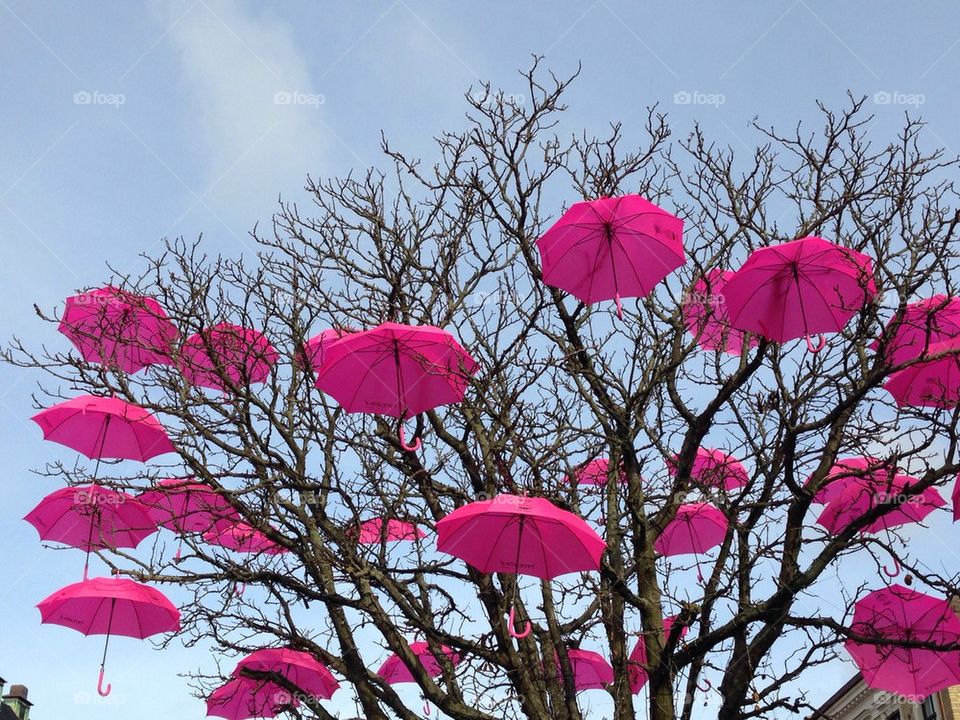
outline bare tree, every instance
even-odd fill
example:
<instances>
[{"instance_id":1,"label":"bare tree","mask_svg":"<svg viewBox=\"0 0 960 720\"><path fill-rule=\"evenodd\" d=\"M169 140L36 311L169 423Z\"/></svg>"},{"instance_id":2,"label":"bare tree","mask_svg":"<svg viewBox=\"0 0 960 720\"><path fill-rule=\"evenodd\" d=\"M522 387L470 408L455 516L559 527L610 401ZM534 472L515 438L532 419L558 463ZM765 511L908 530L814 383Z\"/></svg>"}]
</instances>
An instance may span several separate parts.
<instances>
[{"instance_id":1,"label":"bare tree","mask_svg":"<svg viewBox=\"0 0 960 720\"><path fill-rule=\"evenodd\" d=\"M955 160L922 146L922 123L907 117L899 138L879 147L869 141L863 100L852 97L841 112L821 107L822 127L784 133L754 125L760 145L746 158L711 140L699 126L676 141L663 114L650 108L639 140L629 149L619 122L603 137L561 135L562 96L572 81L543 71L535 60L522 99L484 87L468 93L465 129L438 137L432 163L410 158L383 140L384 166L340 179L308 180L309 206L283 202L268 232L252 231L260 252L240 259L206 256L202 242L170 241L137 277L114 273L112 283L158 299L185 336L225 320L264 331L282 355L264 386L229 381L223 394L191 386L173 366L154 366L135 376L83 361L74 354L12 342L5 360L45 372L37 406L81 392L121 397L155 412L167 426L180 456L171 467L151 466L135 477L128 466L101 465L98 483L139 491L166 474L194 477L223 493L245 520L289 552L242 558L186 534L182 560L173 561L169 535L159 534L150 553L103 552L101 558L131 578L189 589L194 599L183 609L185 637L237 652L280 643L310 652L348 682L366 719L420 717L374 670L385 649L408 662L424 699L457 720L513 718L572 720L582 717L566 651L577 643L603 651L616 672L609 692L616 720L691 718L708 693L718 693L723 720L807 712L805 672L838 656L859 588L837 588L833 573L840 558L854 553L880 568L893 556L923 586L952 595L958 579L925 569L896 533L862 534L860 530L897 506L883 502L836 536L815 525L811 500L839 456L864 454L910 470L920 479L907 494L943 485L957 473L957 411L898 408L881 386L894 370L881 349L909 301L938 292L956 295L958 260ZM753 248L808 235L819 235L872 256L879 293L820 354L763 340L740 357L701 350L684 325L684 291L711 269L737 267ZM403 452L392 420L347 413L317 389L301 351L305 341L323 328L367 328L387 320L444 327L459 339L481 365L463 402L422 414L423 450ZM359 545L350 529L371 516L391 516L431 528L455 507L499 492L530 493L602 522L607 548L600 572L542 582L481 573L435 550L433 536L402 547ZM542 283L535 241L570 201L636 192L684 218L687 263L643 299L627 302L619 322L605 303L589 307ZM725 542L701 563L703 582L684 564L657 557L653 544L683 501L708 495L730 521ZM700 446L723 447L750 468L749 485L729 493L700 487L689 474ZM464 659L431 679L408 648L414 638L455 649ZM627 480L586 489L568 481L573 467L606 456ZM643 709L630 693L628 657L639 633L645 639L649 677ZM519 581L521 615L534 621L534 633L516 642L502 622ZM89 480L87 469L52 464L46 471L75 485ZM294 716L333 717L316 699L306 698ZM822 589L842 604L812 612L807 601ZM680 616L668 639L663 636L664 616ZM675 474L664 468L675 453Z\"/></svg>"}]
</instances>

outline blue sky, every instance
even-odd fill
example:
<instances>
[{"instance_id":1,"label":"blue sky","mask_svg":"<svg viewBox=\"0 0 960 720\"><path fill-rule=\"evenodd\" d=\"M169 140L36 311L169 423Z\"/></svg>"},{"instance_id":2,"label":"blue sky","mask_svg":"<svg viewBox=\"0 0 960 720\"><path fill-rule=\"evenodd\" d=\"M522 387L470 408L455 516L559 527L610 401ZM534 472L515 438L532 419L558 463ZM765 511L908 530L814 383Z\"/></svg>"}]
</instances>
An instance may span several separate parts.
<instances>
[{"instance_id":1,"label":"blue sky","mask_svg":"<svg viewBox=\"0 0 960 720\"><path fill-rule=\"evenodd\" d=\"M66 344L33 316L32 303L50 308L77 287L101 284L107 259L119 269L136 269L139 253L155 251L164 237L205 235L210 252L234 253L251 247L246 234L255 222L267 220L279 195L299 200L305 175L330 176L376 163L381 129L401 148L430 158L431 137L443 129L461 127L466 88L489 79L509 93L523 94L517 73L536 52L560 75L583 63L583 74L568 96L570 126L601 131L608 121L622 121L629 136L643 120L645 107L656 102L669 112L680 136L696 118L719 140L745 152L758 140L746 125L752 117L785 128L816 117L815 99L839 106L847 90L867 96L877 116L870 133L879 141L889 138L906 111L919 112L929 123L928 140L955 152L960 150L956 80L960 63L960 17L953 2L818 2L814 0L631 2L423 2L405 1L256 3L251 0L191 0L67 3L50 0L0 0L0 284L3 338L15 333L34 343ZM159 654L134 641L117 641L112 648L113 705L82 704L94 683L100 643L59 627L41 627L33 604L80 571L77 553L42 551L22 515L55 485L29 472L56 454L27 422L34 376L0 365L0 451L7 469L0 527L4 575L0 588L0 676L30 686L38 717L203 717L203 705L190 697L179 673L208 663L202 651L174 648ZM821 696L829 695L835 675L822 685Z\"/></svg>"}]
</instances>

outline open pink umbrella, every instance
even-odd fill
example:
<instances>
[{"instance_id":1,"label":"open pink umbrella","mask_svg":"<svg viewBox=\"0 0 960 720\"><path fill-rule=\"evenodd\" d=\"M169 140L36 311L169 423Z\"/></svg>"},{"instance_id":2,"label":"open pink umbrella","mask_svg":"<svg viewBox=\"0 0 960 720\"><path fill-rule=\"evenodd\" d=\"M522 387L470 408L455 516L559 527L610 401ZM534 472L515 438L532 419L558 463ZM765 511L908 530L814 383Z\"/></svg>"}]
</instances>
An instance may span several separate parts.
<instances>
[{"instance_id":1,"label":"open pink umbrella","mask_svg":"<svg viewBox=\"0 0 960 720\"><path fill-rule=\"evenodd\" d=\"M683 312L686 326L691 335L696 339L699 346L706 350L719 350L732 355L742 355L747 334L730 326L729 318L724 293L726 282L735 274L731 271L716 269L697 280L683 301ZM756 337L750 336L748 348L758 346L758 341Z\"/></svg>"},{"instance_id":2,"label":"open pink umbrella","mask_svg":"<svg viewBox=\"0 0 960 720\"><path fill-rule=\"evenodd\" d=\"M378 669L377 674L390 684L416 682L412 673L400 656L393 654ZM433 653L427 642L416 642L409 645L410 649L414 653L429 677L439 677L442 673L442 668L439 660ZM455 666L460 662L460 655L450 647L441 644L440 649L442 654ZM430 715L430 704L424 698L424 715Z\"/></svg>"},{"instance_id":3,"label":"open pink umbrella","mask_svg":"<svg viewBox=\"0 0 960 720\"><path fill-rule=\"evenodd\" d=\"M845 643L845 647L860 670L864 680L870 687L919 700L948 687L960 684L960 651L901 646L905 642L947 645L960 643L960 621L948 602L899 585L893 585L870 593L856 603L850 631L871 642L850 638Z\"/></svg>"},{"instance_id":4,"label":"open pink umbrella","mask_svg":"<svg viewBox=\"0 0 960 720\"><path fill-rule=\"evenodd\" d=\"M203 540L208 543L241 553L274 555L290 552L287 548L274 542L262 532L243 522L236 522L218 529L216 528L209 530L202 535Z\"/></svg>"},{"instance_id":5,"label":"open pink umbrella","mask_svg":"<svg viewBox=\"0 0 960 720\"><path fill-rule=\"evenodd\" d=\"M690 472L691 478L697 483L706 487L713 487L728 490L735 490L748 484L749 478L747 471L740 461L721 450L705 448L698 448ZM676 476L676 455L666 463L671 476Z\"/></svg>"},{"instance_id":6,"label":"open pink umbrella","mask_svg":"<svg viewBox=\"0 0 960 720\"><path fill-rule=\"evenodd\" d=\"M92 484L87 486L62 488L48 495L23 518L37 529L41 540L62 543L86 552L83 577L87 579L90 553L97 550L123 548L135 548L145 538L157 531L157 525L148 513L146 507L129 494Z\"/></svg>"},{"instance_id":7,"label":"open pink umbrella","mask_svg":"<svg viewBox=\"0 0 960 720\"><path fill-rule=\"evenodd\" d=\"M577 484L599 486L605 485L608 481L610 471L609 466L609 459L605 458L597 458L578 468L574 474L574 479ZM626 480L625 473L621 470L619 474L619 481L624 484Z\"/></svg>"},{"instance_id":8,"label":"open pink umbrella","mask_svg":"<svg viewBox=\"0 0 960 720\"><path fill-rule=\"evenodd\" d=\"M960 475L958 475L954 482L951 498L952 499L953 517L954 521L960 520Z\"/></svg>"},{"instance_id":9,"label":"open pink umbrella","mask_svg":"<svg viewBox=\"0 0 960 720\"><path fill-rule=\"evenodd\" d=\"M176 451L160 422L145 409L117 398L83 395L57 404L34 415L31 419L40 426L45 439L65 445L92 459L130 459L144 462L155 456Z\"/></svg>"},{"instance_id":10,"label":"open pink umbrella","mask_svg":"<svg viewBox=\"0 0 960 720\"><path fill-rule=\"evenodd\" d=\"M325 665L308 653L287 648L266 648L254 651L239 661L233 673L234 677L249 677L244 671L251 673L273 673L284 678L303 692L318 698L330 699L339 687L339 683Z\"/></svg>"},{"instance_id":11,"label":"open pink umbrella","mask_svg":"<svg viewBox=\"0 0 960 720\"><path fill-rule=\"evenodd\" d=\"M641 635L629 657L629 665L628 669L631 690L632 694L638 694L648 680L648 674L645 668L648 662L644 637ZM668 617L663 619L664 640L669 639L676 617ZM680 638L685 637L688 631L688 627L684 626L680 630Z\"/></svg>"},{"instance_id":12,"label":"open pink umbrella","mask_svg":"<svg viewBox=\"0 0 960 720\"><path fill-rule=\"evenodd\" d=\"M895 324L897 326L887 341L885 349L885 358L890 363L896 365L919 357L933 345L937 343L960 337L960 299L939 294L908 304L898 324L892 319L887 326L888 333ZM880 340L876 340L870 347L875 350L879 349Z\"/></svg>"},{"instance_id":13,"label":"open pink umbrella","mask_svg":"<svg viewBox=\"0 0 960 720\"><path fill-rule=\"evenodd\" d=\"M230 720L246 720L250 718L273 718L290 707L299 707L299 700L282 687L274 682L243 677L233 679L216 689L206 700L207 716L221 717Z\"/></svg>"},{"instance_id":14,"label":"open pink umbrella","mask_svg":"<svg viewBox=\"0 0 960 720\"><path fill-rule=\"evenodd\" d=\"M686 261L682 241L683 221L636 194L574 203L564 214L536 243L541 256L543 282L568 292L587 304L608 300L615 300L618 316L622 318L621 299L625 297L644 297L667 275Z\"/></svg>"},{"instance_id":15,"label":"open pink umbrella","mask_svg":"<svg viewBox=\"0 0 960 720\"><path fill-rule=\"evenodd\" d=\"M931 344L926 353L931 359L918 362L891 375L883 386L894 398L899 407L910 406L929 407L942 409L956 407L960 402L960 336L952 339Z\"/></svg>"},{"instance_id":16,"label":"open pink umbrella","mask_svg":"<svg viewBox=\"0 0 960 720\"><path fill-rule=\"evenodd\" d=\"M355 331L355 330L343 328L330 328L322 331L317 335L311 338L304 343L303 350L303 358L307 367L315 371L322 366L327 348L333 343Z\"/></svg>"},{"instance_id":17,"label":"open pink umbrella","mask_svg":"<svg viewBox=\"0 0 960 720\"><path fill-rule=\"evenodd\" d=\"M822 333L839 332L854 314L876 294L871 259L861 253L812 236L754 251L742 267L726 283L724 291L731 327L757 334L776 342L783 342L804 337L811 352L817 352L826 344ZM821 334L818 346L813 345L810 337L815 334Z\"/></svg>"},{"instance_id":18,"label":"open pink umbrella","mask_svg":"<svg viewBox=\"0 0 960 720\"><path fill-rule=\"evenodd\" d=\"M217 492L210 486L192 479L171 478L159 481L154 488L143 492L138 497L156 523L182 535L223 529L228 525L239 522L240 516L225 497ZM175 559L180 558L182 548L178 547Z\"/></svg>"},{"instance_id":19,"label":"open pink umbrella","mask_svg":"<svg viewBox=\"0 0 960 720\"><path fill-rule=\"evenodd\" d=\"M359 544L379 544L383 542L412 541L427 536L417 525L396 519L374 518L361 523L355 531Z\"/></svg>"},{"instance_id":20,"label":"open pink umbrella","mask_svg":"<svg viewBox=\"0 0 960 720\"><path fill-rule=\"evenodd\" d=\"M574 687L577 692L592 689L604 689L613 683L614 679L613 669L603 656L596 652L575 648L568 648L567 654L573 676ZM559 657L556 658L558 675L563 671Z\"/></svg>"},{"instance_id":21,"label":"open pink umbrella","mask_svg":"<svg viewBox=\"0 0 960 720\"><path fill-rule=\"evenodd\" d=\"M721 511L713 505L705 502L698 502L680 505L674 518L670 521L657 538L654 545L656 552L665 557L688 554L701 555L722 543L728 530L728 521ZM698 578L703 581L698 558L697 563Z\"/></svg>"},{"instance_id":22,"label":"open pink umbrella","mask_svg":"<svg viewBox=\"0 0 960 720\"><path fill-rule=\"evenodd\" d=\"M586 522L572 513L561 509L544 499L506 494L501 494L489 500L472 502L455 510L437 523L438 550L460 558L481 572L521 574L547 579L573 572L598 570L606 544ZM514 627L515 608L511 607L508 628L515 637L527 637L531 628L529 621L523 634L518 634Z\"/></svg>"},{"instance_id":23,"label":"open pink umbrella","mask_svg":"<svg viewBox=\"0 0 960 720\"><path fill-rule=\"evenodd\" d=\"M103 687L105 661L111 634L142 639L161 633L178 632L180 628L179 611L162 593L154 588L123 578L92 578L57 590L37 605L44 623L58 624L75 629L85 635L106 635L99 674L98 693L103 697L111 692L110 683Z\"/></svg>"},{"instance_id":24,"label":"open pink umbrella","mask_svg":"<svg viewBox=\"0 0 960 720\"><path fill-rule=\"evenodd\" d=\"M195 385L225 392L229 385L239 386L250 385L266 382L279 355L264 334L256 330L224 322L192 335L185 340L180 350L179 367L185 378Z\"/></svg>"},{"instance_id":25,"label":"open pink umbrella","mask_svg":"<svg viewBox=\"0 0 960 720\"><path fill-rule=\"evenodd\" d=\"M814 496L813 501L819 504L826 504L840 497L843 491L852 486L875 487L884 487L890 481L894 471L886 461L865 457L848 457L838 459L828 472L820 488ZM810 485L810 478L808 478L804 486Z\"/></svg>"},{"instance_id":26,"label":"open pink umbrella","mask_svg":"<svg viewBox=\"0 0 960 720\"><path fill-rule=\"evenodd\" d=\"M404 441L402 421L433 408L462 400L470 377L478 368L477 364L461 345L446 331L432 326L412 326L388 322L366 331L352 333L330 344L325 348L322 365L317 369L316 387L336 399L348 413L374 413L400 418L399 434L401 445L410 452L419 448L419 437L410 446Z\"/></svg>"},{"instance_id":27,"label":"open pink umbrella","mask_svg":"<svg viewBox=\"0 0 960 720\"><path fill-rule=\"evenodd\" d=\"M161 306L152 298L137 295L112 286L107 286L67 298L58 328L74 345L85 360L119 368L128 373L134 373L151 364L166 364L170 362L171 352L179 334Z\"/></svg>"},{"instance_id":28,"label":"open pink umbrella","mask_svg":"<svg viewBox=\"0 0 960 720\"><path fill-rule=\"evenodd\" d=\"M861 532L873 533L906 524L920 522L929 514L947 503L936 488L929 487L916 494L908 495L905 490L908 486L918 482L916 478L904 475L896 475L885 482L853 484L844 489L835 499L829 502L817 521L831 533L837 534L868 512L885 503L891 503L895 507L864 527Z\"/></svg>"}]
</instances>

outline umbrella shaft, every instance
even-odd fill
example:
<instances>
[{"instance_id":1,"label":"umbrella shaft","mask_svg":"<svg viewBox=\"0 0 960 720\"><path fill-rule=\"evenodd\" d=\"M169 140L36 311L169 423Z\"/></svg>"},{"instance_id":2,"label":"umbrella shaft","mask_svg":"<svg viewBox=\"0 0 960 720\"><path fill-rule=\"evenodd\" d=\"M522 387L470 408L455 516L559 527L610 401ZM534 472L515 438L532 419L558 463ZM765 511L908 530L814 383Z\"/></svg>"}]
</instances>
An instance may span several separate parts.
<instances>
[{"instance_id":1,"label":"umbrella shaft","mask_svg":"<svg viewBox=\"0 0 960 720\"><path fill-rule=\"evenodd\" d=\"M109 614L107 630L101 663L101 668L105 667L105 662L107 654L112 626L112 622L116 600L115 598L111 599L110 614Z\"/></svg>"}]
</instances>

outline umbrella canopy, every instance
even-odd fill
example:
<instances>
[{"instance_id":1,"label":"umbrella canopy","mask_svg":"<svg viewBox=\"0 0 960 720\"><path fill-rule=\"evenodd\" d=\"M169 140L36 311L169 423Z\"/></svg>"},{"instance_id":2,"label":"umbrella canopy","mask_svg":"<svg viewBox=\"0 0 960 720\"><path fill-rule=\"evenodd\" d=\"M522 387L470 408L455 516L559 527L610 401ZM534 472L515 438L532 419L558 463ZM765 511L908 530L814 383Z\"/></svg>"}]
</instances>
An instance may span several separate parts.
<instances>
[{"instance_id":1,"label":"umbrella canopy","mask_svg":"<svg viewBox=\"0 0 960 720\"><path fill-rule=\"evenodd\" d=\"M953 517L954 521L960 519L960 476L959 474L954 483L951 499L952 499Z\"/></svg>"},{"instance_id":2,"label":"umbrella canopy","mask_svg":"<svg viewBox=\"0 0 960 720\"><path fill-rule=\"evenodd\" d=\"M134 373L151 364L166 364L170 362L171 352L180 334L155 299L134 294L112 286L106 286L67 298L58 328L73 344L85 360L117 368L128 373Z\"/></svg>"},{"instance_id":3,"label":"umbrella canopy","mask_svg":"<svg viewBox=\"0 0 960 720\"><path fill-rule=\"evenodd\" d=\"M308 653L287 648L268 648L255 651L239 661L233 673L234 677L246 677L242 671L273 673L281 676L305 693L324 699L329 699L339 687L339 683L325 665Z\"/></svg>"},{"instance_id":4,"label":"umbrella canopy","mask_svg":"<svg viewBox=\"0 0 960 720\"><path fill-rule=\"evenodd\" d=\"M226 391L228 383L238 387L266 382L271 369L280 356L264 334L256 330L224 322L188 337L181 347L178 365L185 378L192 384L216 390Z\"/></svg>"},{"instance_id":5,"label":"umbrella canopy","mask_svg":"<svg viewBox=\"0 0 960 720\"><path fill-rule=\"evenodd\" d=\"M322 366L325 356L327 348L334 342L348 335L355 331L342 328L330 328L322 331L317 335L311 338L304 343L302 356L306 366L315 372Z\"/></svg>"},{"instance_id":6,"label":"umbrella canopy","mask_svg":"<svg viewBox=\"0 0 960 720\"><path fill-rule=\"evenodd\" d=\"M237 522L219 529L215 528L204 533L202 537L205 542L242 553L274 555L289 552L288 549L272 541L262 532L245 523Z\"/></svg>"},{"instance_id":7,"label":"umbrella canopy","mask_svg":"<svg viewBox=\"0 0 960 720\"><path fill-rule=\"evenodd\" d=\"M610 470L608 458L597 458L578 468L574 474L574 479L577 484L599 486L605 485L608 481ZM626 475L621 469L618 480L622 483L626 483Z\"/></svg>"},{"instance_id":8,"label":"umbrella canopy","mask_svg":"<svg viewBox=\"0 0 960 720\"><path fill-rule=\"evenodd\" d=\"M733 490L745 486L749 481L748 473L742 463L732 456L720 450L705 448L698 448L690 471L690 476L696 483L708 487L714 487L726 490ZM676 476L676 454L667 463L667 469L671 476Z\"/></svg>"},{"instance_id":9,"label":"umbrella canopy","mask_svg":"<svg viewBox=\"0 0 960 720\"><path fill-rule=\"evenodd\" d=\"M427 536L424 532L414 524L395 519L374 518L363 522L353 531L357 537L357 542L361 544L379 544L383 542L412 541Z\"/></svg>"},{"instance_id":10,"label":"umbrella canopy","mask_svg":"<svg viewBox=\"0 0 960 720\"><path fill-rule=\"evenodd\" d=\"M398 655L393 654L385 661L377 671L378 675L390 684L416 682L412 672ZM440 662L431 650L427 642L415 642L410 645L410 650L414 653L426 672L431 677L438 677L442 672ZM440 650L455 667L460 661L460 655L450 647L443 645Z\"/></svg>"},{"instance_id":11,"label":"umbrella canopy","mask_svg":"<svg viewBox=\"0 0 960 720\"><path fill-rule=\"evenodd\" d=\"M883 386L894 398L899 407L910 406L941 408L952 408L960 403L960 337L929 345L927 353L932 359L922 361L893 373Z\"/></svg>"},{"instance_id":12,"label":"umbrella canopy","mask_svg":"<svg viewBox=\"0 0 960 720\"><path fill-rule=\"evenodd\" d=\"M860 670L864 680L871 687L919 700L947 687L960 684L960 650L945 651L934 649L902 647L897 643L910 642L947 645L960 642L960 621L948 602L899 585L894 585L870 593L856 603L850 631L874 642L864 642L850 638L844 646Z\"/></svg>"},{"instance_id":13,"label":"umbrella canopy","mask_svg":"<svg viewBox=\"0 0 960 720\"><path fill-rule=\"evenodd\" d=\"M638 694L648 680L648 675L644 667L648 662L644 637L641 635L629 657L629 665L628 670L631 690L632 694ZM663 620L664 641L666 641L670 636L676 617L668 617ZM685 637L688 631L687 626L682 626L680 630L680 638Z\"/></svg>"},{"instance_id":14,"label":"umbrella canopy","mask_svg":"<svg viewBox=\"0 0 960 720\"><path fill-rule=\"evenodd\" d=\"M548 579L568 573L598 570L605 543L586 522L572 513L561 509L544 499L502 494L489 500L473 502L452 512L437 523L438 550L459 557L480 571L489 573L498 572L528 575Z\"/></svg>"},{"instance_id":15,"label":"umbrella canopy","mask_svg":"<svg viewBox=\"0 0 960 720\"><path fill-rule=\"evenodd\" d=\"M577 692L592 689L603 689L614 682L613 668L599 653L577 648L568 648L567 654L573 676L574 687ZM558 675L562 676L562 667L559 658L556 658Z\"/></svg>"},{"instance_id":16,"label":"umbrella canopy","mask_svg":"<svg viewBox=\"0 0 960 720\"><path fill-rule=\"evenodd\" d=\"M871 487L885 487L891 480L894 470L886 461L865 457L848 457L838 459L828 472L820 488L813 497L813 502L820 504L826 504L840 497L844 490L852 486ZM806 480L805 487L810 486L812 476Z\"/></svg>"},{"instance_id":17,"label":"umbrella canopy","mask_svg":"<svg viewBox=\"0 0 960 720\"><path fill-rule=\"evenodd\" d=\"M919 357L933 345L941 342L960 337L960 299L940 294L907 304L899 323L893 318L887 326L887 332L892 333L887 341L884 354L886 360L890 363L896 365ZM875 350L879 349L880 339L869 346Z\"/></svg>"},{"instance_id":18,"label":"umbrella canopy","mask_svg":"<svg viewBox=\"0 0 960 720\"><path fill-rule=\"evenodd\" d=\"M680 505L675 516L659 535L655 542L655 551L664 556L673 556L685 554L702 554L722 543L727 531L728 523L727 519L717 507L708 503L699 502Z\"/></svg>"},{"instance_id":19,"label":"umbrella canopy","mask_svg":"<svg viewBox=\"0 0 960 720\"><path fill-rule=\"evenodd\" d=\"M117 398L84 395L57 404L34 415L31 419L40 426L45 439L65 445L92 459L131 459L145 462L151 458L175 450L163 427L157 419L145 409Z\"/></svg>"},{"instance_id":20,"label":"umbrella canopy","mask_svg":"<svg viewBox=\"0 0 960 720\"><path fill-rule=\"evenodd\" d=\"M733 271L715 269L697 280L683 300L683 313L687 329L702 349L714 351L719 350L732 355L741 355L747 338L747 334L730 326L728 311L724 295L724 288L728 280L734 276ZM759 342L755 336L750 336L748 348L757 346Z\"/></svg>"},{"instance_id":21,"label":"umbrella canopy","mask_svg":"<svg viewBox=\"0 0 960 720\"><path fill-rule=\"evenodd\" d=\"M742 267L726 283L724 291L731 327L756 334L780 343L806 336L810 350L819 350L822 346L814 348L809 338L814 334L840 331L854 314L876 294L871 259L861 253L812 236L754 251Z\"/></svg>"},{"instance_id":22,"label":"umbrella canopy","mask_svg":"<svg viewBox=\"0 0 960 720\"><path fill-rule=\"evenodd\" d=\"M231 680L218 688L206 699L207 716L221 717L230 720L246 720L250 718L272 718L284 711L286 707L299 707L299 700L276 683L244 677L240 677Z\"/></svg>"},{"instance_id":23,"label":"umbrella canopy","mask_svg":"<svg viewBox=\"0 0 960 720\"><path fill-rule=\"evenodd\" d=\"M145 506L149 515L159 525L179 533L203 533L213 529L221 529L228 524L234 524L239 521L239 515L224 496L218 493L210 486L192 479L171 478L159 481L154 489L145 491L138 496L138 500Z\"/></svg>"},{"instance_id":24,"label":"umbrella canopy","mask_svg":"<svg viewBox=\"0 0 960 720\"><path fill-rule=\"evenodd\" d=\"M883 530L906 524L920 522L929 514L947 503L936 488L930 487L914 495L908 495L905 491L908 486L915 484L918 479L903 475L896 475L883 482L865 482L851 484L827 505L816 522L832 533L838 534L869 511L885 503L892 503L895 507L864 527L862 533L877 533Z\"/></svg>"},{"instance_id":25,"label":"umbrella canopy","mask_svg":"<svg viewBox=\"0 0 960 720\"><path fill-rule=\"evenodd\" d=\"M617 304L618 314L622 316L621 297L644 297L671 272L686 262L682 241L683 221L641 197L629 195L575 203L536 243L541 257L543 283L568 292L587 304L613 299Z\"/></svg>"}]
</instances>

